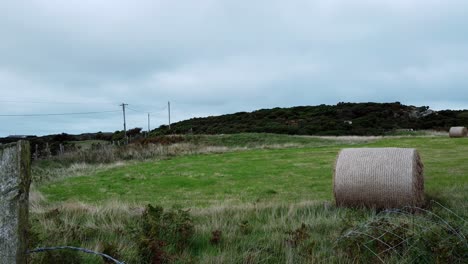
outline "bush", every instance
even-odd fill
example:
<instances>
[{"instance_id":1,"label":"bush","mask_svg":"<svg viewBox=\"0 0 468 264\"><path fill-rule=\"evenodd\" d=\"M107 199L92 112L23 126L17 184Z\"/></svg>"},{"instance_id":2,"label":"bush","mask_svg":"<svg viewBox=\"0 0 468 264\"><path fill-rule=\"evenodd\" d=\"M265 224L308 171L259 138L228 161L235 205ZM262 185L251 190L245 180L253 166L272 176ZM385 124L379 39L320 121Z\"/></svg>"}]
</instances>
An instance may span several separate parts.
<instances>
[{"instance_id":1,"label":"bush","mask_svg":"<svg viewBox=\"0 0 468 264\"><path fill-rule=\"evenodd\" d=\"M158 206L154 207L149 204L142 216L140 227L139 247L141 258L144 263L168 263L178 259L178 255L188 248L194 234L194 228L193 221L188 211L180 210L171 210L165 212L163 208Z\"/></svg>"}]
</instances>

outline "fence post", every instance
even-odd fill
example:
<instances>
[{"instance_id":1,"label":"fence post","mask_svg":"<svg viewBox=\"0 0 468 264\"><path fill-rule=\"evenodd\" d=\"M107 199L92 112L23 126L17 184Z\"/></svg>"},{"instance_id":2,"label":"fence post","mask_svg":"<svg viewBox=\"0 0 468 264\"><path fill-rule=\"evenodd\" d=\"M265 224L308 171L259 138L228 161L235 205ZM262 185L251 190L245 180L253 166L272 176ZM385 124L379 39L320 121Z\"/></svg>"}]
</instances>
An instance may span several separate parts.
<instances>
[{"instance_id":1,"label":"fence post","mask_svg":"<svg viewBox=\"0 0 468 264\"><path fill-rule=\"evenodd\" d=\"M21 140L20 142L0 145L0 262L6 264L23 264L27 263L27 258L28 208L29 188L31 180L31 174L30 147L29 142Z\"/></svg>"},{"instance_id":2,"label":"fence post","mask_svg":"<svg viewBox=\"0 0 468 264\"><path fill-rule=\"evenodd\" d=\"M59 151L60 155L63 155L64 153L64 145L63 144L59 144Z\"/></svg>"},{"instance_id":3,"label":"fence post","mask_svg":"<svg viewBox=\"0 0 468 264\"><path fill-rule=\"evenodd\" d=\"M39 156L38 144L35 144L35 151L33 155L34 160L38 160Z\"/></svg>"},{"instance_id":4,"label":"fence post","mask_svg":"<svg viewBox=\"0 0 468 264\"><path fill-rule=\"evenodd\" d=\"M51 151L49 145L48 141L47 143L46 141L46 146L44 152L45 152L45 156L48 158L52 157L51 156Z\"/></svg>"}]
</instances>

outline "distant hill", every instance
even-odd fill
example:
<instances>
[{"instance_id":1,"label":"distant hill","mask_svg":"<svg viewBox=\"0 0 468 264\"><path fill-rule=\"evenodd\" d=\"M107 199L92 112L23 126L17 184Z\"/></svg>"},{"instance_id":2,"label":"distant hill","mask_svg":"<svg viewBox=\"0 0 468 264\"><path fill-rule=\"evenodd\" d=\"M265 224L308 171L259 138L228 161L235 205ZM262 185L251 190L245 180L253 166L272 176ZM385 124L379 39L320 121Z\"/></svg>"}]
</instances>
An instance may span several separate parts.
<instances>
[{"instance_id":1,"label":"distant hill","mask_svg":"<svg viewBox=\"0 0 468 264\"><path fill-rule=\"evenodd\" d=\"M451 126L468 126L468 110L458 111L453 110L433 111L427 106L408 106L396 103L340 103L336 105L301 106L286 108L263 109L251 112L242 112L231 114L201 118L195 118L171 124L171 131L164 125L152 131L151 136L157 136L173 134L222 134L245 133L269 133L303 135L382 135L393 131L404 130L418 130L427 129L447 131ZM61 145L65 145L66 149L80 148L79 141L114 141L117 145L117 141L124 141L124 131L116 131L112 132L103 132L72 135L66 133L36 137L29 135L13 135L0 139L0 144L14 142L20 139L25 139L30 141L33 148L37 145L40 150L49 147L52 154L58 153ZM130 142L139 143L146 135L142 132L142 128L135 128L127 130ZM167 139L156 137L156 142L172 142Z\"/></svg>"},{"instance_id":2,"label":"distant hill","mask_svg":"<svg viewBox=\"0 0 468 264\"><path fill-rule=\"evenodd\" d=\"M179 134L193 133L198 134L223 134L247 132L257 132L304 135L380 135L399 129L417 130L424 129L447 130L452 126L468 126L468 110L460 111L451 110L433 111L427 106L418 107L404 105L396 101L395 103L339 103L335 105L301 106L286 108L263 109L251 112L245 112L200 118L194 118L171 124L171 131L165 125L153 130L152 135Z\"/></svg>"}]
</instances>

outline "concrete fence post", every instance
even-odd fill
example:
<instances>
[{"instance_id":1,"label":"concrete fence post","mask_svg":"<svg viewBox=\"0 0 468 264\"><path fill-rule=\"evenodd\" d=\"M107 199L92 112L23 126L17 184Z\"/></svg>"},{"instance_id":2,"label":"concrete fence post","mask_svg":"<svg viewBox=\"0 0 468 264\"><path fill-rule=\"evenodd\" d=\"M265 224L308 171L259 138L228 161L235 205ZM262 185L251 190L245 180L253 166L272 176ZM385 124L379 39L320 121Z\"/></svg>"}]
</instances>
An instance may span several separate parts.
<instances>
[{"instance_id":1,"label":"concrete fence post","mask_svg":"<svg viewBox=\"0 0 468 264\"><path fill-rule=\"evenodd\" d=\"M46 157L49 158L51 157L51 151L49 145L49 144L47 141L46 144L44 151Z\"/></svg>"},{"instance_id":2,"label":"concrete fence post","mask_svg":"<svg viewBox=\"0 0 468 264\"><path fill-rule=\"evenodd\" d=\"M16 143L0 145L0 263L5 264L22 264L27 263L27 255L28 211L29 188L31 180L31 172L30 149L29 142L25 141L20 141Z\"/></svg>"},{"instance_id":3,"label":"concrete fence post","mask_svg":"<svg viewBox=\"0 0 468 264\"><path fill-rule=\"evenodd\" d=\"M63 144L59 144L59 149L60 155L63 155L64 153L64 145Z\"/></svg>"}]
</instances>

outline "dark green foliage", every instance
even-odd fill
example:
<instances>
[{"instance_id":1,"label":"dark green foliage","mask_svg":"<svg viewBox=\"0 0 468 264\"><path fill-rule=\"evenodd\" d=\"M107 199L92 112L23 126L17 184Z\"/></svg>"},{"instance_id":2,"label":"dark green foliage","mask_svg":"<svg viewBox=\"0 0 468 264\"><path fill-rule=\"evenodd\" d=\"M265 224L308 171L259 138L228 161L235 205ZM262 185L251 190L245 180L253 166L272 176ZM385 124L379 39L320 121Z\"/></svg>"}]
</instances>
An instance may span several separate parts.
<instances>
[{"instance_id":1,"label":"dark green foliage","mask_svg":"<svg viewBox=\"0 0 468 264\"><path fill-rule=\"evenodd\" d=\"M172 210L166 211L161 207L148 205L142 216L139 243L139 247L142 260L146 263L168 263L177 259L177 255L179 254L189 247L191 241L194 234L194 226L193 221L188 211L180 210Z\"/></svg>"},{"instance_id":2,"label":"dark green foliage","mask_svg":"<svg viewBox=\"0 0 468 264\"><path fill-rule=\"evenodd\" d=\"M146 138L142 138L132 143L138 143L144 145L151 144L155 144L168 145L183 142L186 140L186 137L178 135L169 135L165 136L157 136Z\"/></svg>"},{"instance_id":3,"label":"dark green foliage","mask_svg":"<svg viewBox=\"0 0 468 264\"><path fill-rule=\"evenodd\" d=\"M54 135L53 134L52 141L59 142L63 142L70 141L74 140L74 136L64 133L60 134Z\"/></svg>"},{"instance_id":4,"label":"dark green foliage","mask_svg":"<svg viewBox=\"0 0 468 264\"><path fill-rule=\"evenodd\" d=\"M140 134L142 130L142 128L132 128L134 129L129 129L127 132L127 136L136 136Z\"/></svg>"},{"instance_id":5,"label":"dark green foliage","mask_svg":"<svg viewBox=\"0 0 468 264\"><path fill-rule=\"evenodd\" d=\"M212 235L210 239L210 243L213 245L215 245L220 244L220 243L222 239L222 231L220 230L214 230L213 232L212 230Z\"/></svg>"},{"instance_id":6,"label":"dark green foliage","mask_svg":"<svg viewBox=\"0 0 468 264\"><path fill-rule=\"evenodd\" d=\"M216 134L249 133L269 133L315 135L381 135L397 129L425 129L448 130L451 126L460 125L468 125L468 111L455 111L447 110L432 113L427 106L420 107L408 106L396 103L339 103L335 105L303 106L288 108L263 109L249 113L243 112L232 114L202 118L195 118L171 124L171 130L166 126L162 126L152 132L153 135L174 134Z\"/></svg>"},{"instance_id":7,"label":"dark green foliage","mask_svg":"<svg viewBox=\"0 0 468 264\"><path fill-rule=\"evenodd\" d=\"M112 136L111 139L113 141L119 141L124 139L124 131L115 131Z\"/></svg>"}]
</instances>

